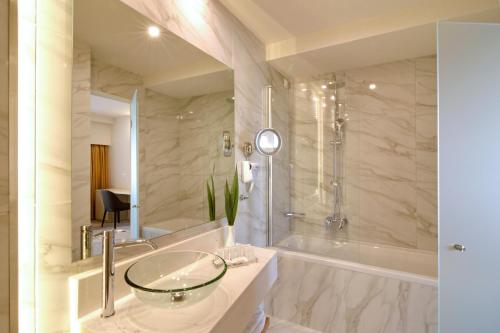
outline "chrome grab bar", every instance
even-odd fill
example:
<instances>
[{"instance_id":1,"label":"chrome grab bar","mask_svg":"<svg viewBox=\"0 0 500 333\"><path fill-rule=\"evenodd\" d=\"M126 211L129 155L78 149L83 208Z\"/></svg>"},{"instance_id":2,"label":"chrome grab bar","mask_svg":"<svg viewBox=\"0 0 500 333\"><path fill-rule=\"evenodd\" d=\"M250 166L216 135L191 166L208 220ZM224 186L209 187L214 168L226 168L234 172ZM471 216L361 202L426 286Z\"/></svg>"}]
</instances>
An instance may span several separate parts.
<instances>
[{"instance_id":1,"label":"chrome grab bar","mask_svg":"<svg viewBox=\"0 0 500 333\"><path fill-rule=\"evenodd\" d=\"M287 217L298 217L303 218L307 215L305 213L295 212L284 212L283 214Z\"/></svg>"}]
</instances>

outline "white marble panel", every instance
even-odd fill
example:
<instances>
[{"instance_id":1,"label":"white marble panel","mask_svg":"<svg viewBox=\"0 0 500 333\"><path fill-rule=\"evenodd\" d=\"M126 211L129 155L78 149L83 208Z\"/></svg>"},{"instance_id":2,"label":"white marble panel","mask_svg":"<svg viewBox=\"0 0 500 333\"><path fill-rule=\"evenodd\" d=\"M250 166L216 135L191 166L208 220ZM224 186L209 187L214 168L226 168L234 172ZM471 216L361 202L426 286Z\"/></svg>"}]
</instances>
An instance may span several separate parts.
<instances>
[{"instance_id":1,"label":"white marble panel","mask_svg":"<svg viewBox=\"0 0 500 333\"><path fill-rule=\"evenodd\" d=\"M72 169L71 174L71 178L72 196L71 200L72 228L72 256L73 260L78 260L80 253L80 244L79 239L81 226L89 224L91 220L90 211L91 204L90 201L90 93L91 51L89 46L82 43L75 42L73 46L72 91L71 110L72 110L71 133L71 154L72 158L71 165Z\"/></svg>"},{"instance_id":2,"label":"white marble panel","mask_svg":"<svg viewBox=\"0 0 500 333\"><path fill-rule=\"evenodd\" d=\"M0 2L0 289L4 291L0 295L0 331L5 332L9 332L9 271L9 262L10 258L9 253L9 133L8 129L9 123L8 105L9 97L8 84L9 86L8 75L8 21L8 1L2 0Z\"/></svg>"},{"instance_id":3,"label":"white marble panel","mask_svg":"<svg viewBox=\"0 0 500 333\"><path fill-rule=\"evenodd\" d=\"M279 277L267 301L267 311L269 315L321 332L344 333L411 333L436 332L437 312L436 302L437 296L436 287L353 271L301 260L297 258L279 257L278 262Z\"/></svg>"},{"instance_id":4,"label":"white marble panel","mask_svg":"<svg viewBox=\"0 0 500 333\"><path fill-rule=\"evenodd\" d=\"M136 74L104 62L99 59L92 58L91 77L91 88L93 91L97 91L131 100L135 90L142 87L143 82L141 77Z\"/></svg>"},{"instance_id":5,"label":"white marble panel","mask_svg":"<svg viewBox=\"0 0 500 333\"><path fill-rule=\"evenodd\" d=\"M272 317L271 319L270 317L270 324L268 328L267 333L320 333L319 331L313 330L293 323L277 318Z\"/></svg>"},{"instance_id":6,"label":"white marble panel","mask_svg":"<svg viewBox=\"0 0 500 333\"><path fill-rule=\"evenodd\" d=\"M337 82L345 81L345 87L338 89L337 101L342 104L340 114L346 121L345 129L343 210L350 223L345 231L334 233L325 229L323 223L325 217L331 214L334 199L332 182L333 172L333 148L327 144L333 137L331 126L331 104L328 100L328 90L320 87L333 79L327 75L312 81L295 84L293 97L294 105L290 118L290 166L292 210L306 213L306 219L293 219L292 227L295 232L310 234L326 238L346 238L413 248L434 249L437 242L435 231L436 210L432 208L432 195L425 204L417 201L417 188L433 186L436 182L437 155L436 140L436 70L435 57L425 57L348 70L344 73L337 73ZM418 216L422 216L423 222L417 222ZM376 84L375 89L370 89L370 84ZM417 205L420 209L417 215Z\"/></svg>"},{"instance_id":7,"label":"white marble panel","mask_svg":"<svg viewBox=\"0 0 500 333\"><path fill-rule=\"evenodd\" d=\"M8 204L9 200L8 195L9 191L8 187L9 167L9 133L8 129L9 123L9 118L8 111L9 105L9 96L8 87L9 83L8 78L8 22L8 1L2 0L0 3L0 73L0 214L7 213L9 209Z\"/></svg>"},{"instance_id":8,"label":"white marble panel","mask_svg":"<svg viewBox=\"0 0 500 333\"><path fill-rule=\"evenodd\" d=\"M418 182L417 185L417 248L426 250L437 251L437 234L438 230L437 219L437 182Z\"/></svg>"},{"instance_id":9,"label":"white marble panel","mask_svg":"<svg viewBox=\"0 0 500 333\"><path fill-rule=\"evenodd\" d=\"M177 0L155 1L126 0L125 2L234 69L236 82L235 125L236 132L235 143L237 160L242 160L241 143L252 140L255 131L263 126L261 94L262 88L270 80L268 67L264 64L265 47L235 18L217 1L197 0L195 4ZM67 285L66 273L72 270L68 267L71 255L70 201L71 193L69 166L71 159L69 143L71 134L67 131L60 132L62 124L37 124L37 135L41 140L37 145L37 155L40 160L44 180L37 185L45 200L41 203L37 232L38 241L36 251L40 263L36 270L43 273L37 283L44 292L37 301L37 312L44 321L39 325L43 331L69 331L68 308L68 289L60 287ZM44 2L44 6L37 6L37 36L39 40L37 51L37 88L42 88L37 96L37 104L43 112L39 114L41 118L46 116L46 121L61 120L67 130L71 127L71 119L64 116L71 107L71 89L70 68L72 48L72 2L67 0ZM242 205L237 223L238 237L256 244L265 244L265 168L256 179L255 196ZM92 89L99 86L104 92L130 98L132 90L139 80L128 81L112 90L108 83L101 81L98 85L92 80ZM93 70L93 77L101 77L108 70L104 67L96 66ZM140 151L141 162L144 157L144 148L141 144ZM256 156L253 160L263 165L263 159ZM120 75L111 71L110 76ZM50 64L47 59L55 59ZM144 169L139 172L144 177Z\"/></svg>"},{"instance_id":10,"label":"white marble panel","mask_svg":"<svg viewBox=\"0 0 500 333\"><path fill-rule=\"evenodd\" d=\"M72 3L67 3L63 0L37 3L36 26L36 164L36 241L35 246L36 298L37 330L47 332L64 331L67 326L66 314L69 307L69 299L61 286L67 285L65 269L72 262L71 225L71 133L72 57L73 52L72 33Z\"/></svg>"},{"instance_id":11,"label":"white marble panel","mask_svg":"<svg viewBox=\"0 0 500 333\"><path fill-rule=\"evenodd\" d=\"M0 287L3 291L0 295L0 331L5 332L9 332L9 313L10 295L8 291L9 289L9 258L10 260L9 251L9 213L0 213Z\"/></svg>"},{"instance_id":12,"label":"white marble panel","mask_svg":"<svg viewBox=\"0 0 500 333\"><path fill-rule=\"evenodd\" d=\"M182 106L179 100L147 90L144 102L144 107L140 108L141 120L140 125L142 136L140 134L141 144L144 148L144 158L141 162L141 170L144 170L144 176L140 178L142 209L143 218L141 222L145 225L164 221L178 216L178 196L176 192L179 186L179 126L177 117Z\"/></svg>"}]
</instances>

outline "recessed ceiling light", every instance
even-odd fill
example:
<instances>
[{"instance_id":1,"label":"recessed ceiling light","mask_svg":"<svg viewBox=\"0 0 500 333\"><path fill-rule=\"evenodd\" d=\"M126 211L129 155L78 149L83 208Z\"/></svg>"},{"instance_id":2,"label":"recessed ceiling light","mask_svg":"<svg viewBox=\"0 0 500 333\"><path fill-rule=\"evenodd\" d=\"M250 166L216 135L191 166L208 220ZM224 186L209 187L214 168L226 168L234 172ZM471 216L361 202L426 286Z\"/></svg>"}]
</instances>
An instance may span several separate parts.
<instances>
[{"instance_id":1,"label":"recessed ceiling light","mask_svg":"<svg viewBox=\"0 0 500 333\"><path fill-rule=\"evenodd\" d=\"M371 90L375 90L377 87L375 83L371 83L370 85L369 83L369 89Z\"/></svg>"},{"instance_id":2,"label":"recessed ceiling light","mask_svg":"<svg viewBox=\"0 0 500 333\"><path fill-rule=\"evenodd\" d=\"M156 38L160 36L160 31L159 27L155 26L149 26L148 29L148 35L153 38Z\"/></svg>"},{"instance_id":3,"label":"recessed ceiling light","mask_svg":"<svg viewBox=\"0 0 500 333\"><path fill-rule=\"evenodd\" d=\"M301 91L305 92L306 90L307 92L307 88L302 88Z\"/></svg>"},{"instance_id":4,"label":"recessed ceiling light","mask_svg":"<svg viewBox=\"0 0 500 333\"><path fill-rule=\"evenodd\" d=\"M336 98L335 95L333 95L329 98L333 101L335 101Z\"/></svg>"},{"instance_id":5,"label":"recessed ceiling light","mask_svg":"<svg viewBox=\"0 0 500 333\"><path fill-rule=\"evenodd\" d=\"M321 86L322 89L326 89L327 87L328 86L324 84L322 85Z\"/></svg>"}]
</instances>

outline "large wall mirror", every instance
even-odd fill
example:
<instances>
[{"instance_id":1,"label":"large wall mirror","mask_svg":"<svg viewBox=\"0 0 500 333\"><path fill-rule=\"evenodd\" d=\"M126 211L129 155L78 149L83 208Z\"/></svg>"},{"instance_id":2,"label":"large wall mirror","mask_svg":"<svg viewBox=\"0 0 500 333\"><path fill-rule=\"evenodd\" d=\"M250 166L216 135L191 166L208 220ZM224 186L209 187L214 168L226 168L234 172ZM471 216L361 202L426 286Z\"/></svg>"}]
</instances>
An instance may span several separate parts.
<instances>
[{"instance_id":1,"label":"large wall mirror","mask_svg":"<svg viewBox=\"0 0 500 333\"><path fill-rule=\"evenodd\" d=\"M117 239L154 238L222 218L224 214L223 184L234 172L234 155L232 141L234 134L234 99L232 70L187 42L171 33L117 0L74 0L74 33L72 89L72 251L74 260L101 254L100 238L96 235L104 229L118 228ZM212 175L214 180L216 207L215 214L209 214L207 195L207 181Z\"/></svg>"}]
</instances>

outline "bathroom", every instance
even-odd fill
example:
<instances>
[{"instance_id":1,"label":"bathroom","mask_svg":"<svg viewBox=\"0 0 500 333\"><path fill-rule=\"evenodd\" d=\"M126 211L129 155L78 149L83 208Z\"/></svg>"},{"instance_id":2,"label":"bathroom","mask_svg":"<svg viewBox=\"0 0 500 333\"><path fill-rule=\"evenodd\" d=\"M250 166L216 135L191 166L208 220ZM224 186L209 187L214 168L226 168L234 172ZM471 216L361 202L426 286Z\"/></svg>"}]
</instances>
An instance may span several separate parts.
<instances>
[{"instance_id":1,"label":"bathroom","mask_svg":"<svg viewBox=\"0 0 500 333\"><path fill-rule=\"evenodd\" d=\"M498 118L500 74L500 4L497 0L317 1L283 0L0 0L0 253L0 332L234 332L479 333L500 332L500 320L495 310L500 297L498 261L494 255L500 233L497 178ZM129 151L119 155L128 187L124 193L108 182L94 187L92 158L93 120L91 101L96 96L121 102L129 111ZM104 217L89 209L110 191L112 205L102 199Z\"/></svg>"}]
</instances>

